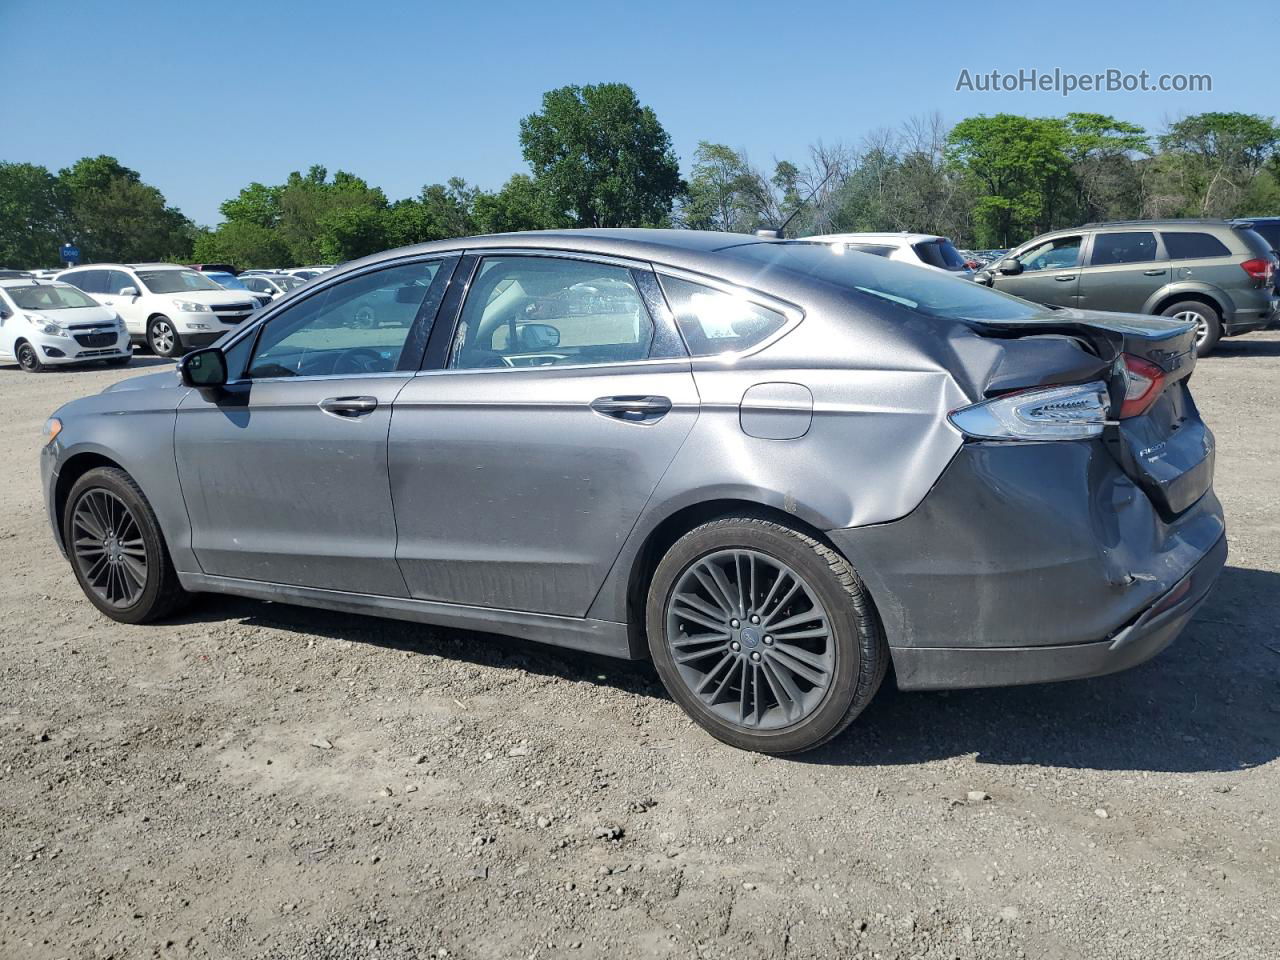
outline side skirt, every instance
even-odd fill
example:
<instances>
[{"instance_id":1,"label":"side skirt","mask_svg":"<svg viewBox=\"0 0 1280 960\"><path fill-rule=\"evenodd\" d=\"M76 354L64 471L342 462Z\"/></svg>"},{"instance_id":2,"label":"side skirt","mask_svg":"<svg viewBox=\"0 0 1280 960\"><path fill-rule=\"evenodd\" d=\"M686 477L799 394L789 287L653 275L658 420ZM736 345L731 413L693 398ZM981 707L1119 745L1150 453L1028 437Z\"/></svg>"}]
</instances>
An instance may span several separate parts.
<instances>
[{"instance_id":1,"label":"side skirt","mask_svg":"<svg viewBox=\"0 0 1280 960\"><path fill-rule=\"evenodd\" d=\"M624 659L631 659L627 625L623 623L404 598L363 594L194 573L179 573L180 582L187 591L218 593L310 607L423 623L437 626L491 632L552 645Z\"/></svg>"}]
</instances>

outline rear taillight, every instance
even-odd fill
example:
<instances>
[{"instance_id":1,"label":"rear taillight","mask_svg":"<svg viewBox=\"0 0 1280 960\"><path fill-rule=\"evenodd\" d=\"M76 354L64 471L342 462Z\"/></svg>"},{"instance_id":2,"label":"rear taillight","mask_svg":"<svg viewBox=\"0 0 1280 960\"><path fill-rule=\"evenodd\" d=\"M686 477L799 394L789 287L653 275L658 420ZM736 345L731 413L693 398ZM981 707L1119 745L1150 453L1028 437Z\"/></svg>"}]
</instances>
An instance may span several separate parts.
<instances>
[{"instance_id":1,"label":"rear taillight","mask_svg":"<svg viewBox=\"0 0 1280 960\"><path fill-rule=\"evenodd\" d=\"M1274 267L1271 259L1253 258L1240 263L1241 268L1252 278L1265 284L1269 284L1272 279Z\"/></svg>"},{"instance_id":2,"label":"rear taillight","mask_svg":"<svg viewBox=\"0 0 1280 960\"><path fill-rule=\"evenodd\" d=\"M1129 354L1123 354L1126 390L1119 417L1123 419L1143 414L1150 408L1163 389L1165 377L1165 372L1155 364Z\"/></svg>"},{"instance_id":3,"label":"rear taillight","mask_svg":"<svg viewBox=\"0 0 1280 960\"><path fill-rule=\"evenodd\" d=\"M987 440L1034 441L1087 439L1101 434L1106 423L1110 401L1106 384L1096 381L1090 383L1021 391L952 411L949 415L949 421L967 437Z\"/></svg>"}]
</instances>

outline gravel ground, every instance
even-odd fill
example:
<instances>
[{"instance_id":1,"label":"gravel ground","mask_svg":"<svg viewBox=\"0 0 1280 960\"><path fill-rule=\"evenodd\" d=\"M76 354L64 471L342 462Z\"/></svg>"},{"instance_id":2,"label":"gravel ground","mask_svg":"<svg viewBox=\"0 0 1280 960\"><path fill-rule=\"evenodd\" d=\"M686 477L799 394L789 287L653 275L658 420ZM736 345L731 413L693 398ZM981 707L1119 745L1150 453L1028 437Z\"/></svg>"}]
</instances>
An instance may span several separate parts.
<instances>
[{"instance_id":1,"label":"gravel ground","mask_svg":"<svg viewBox=\"0 0 1280 960\"><path fill-rule=\"evenodd\" d=\"M737 753L702 734L663 693L651 669L491 637L254 602L208 597L179 621L145 628L111 624L92 609L52 544L40 500L37 459L40 423L59 403L121 378L119 370L31 374L1 370L0 546L0 957L406 957L1275 958L1280 950L1280 523L1280 333L1229 341L1195 373L1195 393L1219 440L1217 488L1229 514L1231 558L1217 590L1184 636L1155 661L1118 676L1052 686L945 694L900 694L887 685L860 721L830 746L797 760Z\"/></svg>"}]
</instances>

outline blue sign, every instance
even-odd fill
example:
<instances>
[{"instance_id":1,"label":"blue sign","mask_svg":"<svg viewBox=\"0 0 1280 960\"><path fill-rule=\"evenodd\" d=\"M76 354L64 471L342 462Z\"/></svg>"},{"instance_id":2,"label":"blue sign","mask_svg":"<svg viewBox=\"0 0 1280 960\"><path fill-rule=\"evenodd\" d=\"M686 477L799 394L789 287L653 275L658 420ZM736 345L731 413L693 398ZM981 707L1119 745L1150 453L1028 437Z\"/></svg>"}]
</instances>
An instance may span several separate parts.
<instances>
[{"instance_id":1,"label":"blue sign","mask_svg":"<svg viewBox=\"0 0 1280 960\"><path fill-rule=\"evenodd\" d=\"M61 249L61 260L65 263L72 265L78 264L80 257L80 252L79 248L69 243L65 243Z\"/></svg>"}]
</instances>

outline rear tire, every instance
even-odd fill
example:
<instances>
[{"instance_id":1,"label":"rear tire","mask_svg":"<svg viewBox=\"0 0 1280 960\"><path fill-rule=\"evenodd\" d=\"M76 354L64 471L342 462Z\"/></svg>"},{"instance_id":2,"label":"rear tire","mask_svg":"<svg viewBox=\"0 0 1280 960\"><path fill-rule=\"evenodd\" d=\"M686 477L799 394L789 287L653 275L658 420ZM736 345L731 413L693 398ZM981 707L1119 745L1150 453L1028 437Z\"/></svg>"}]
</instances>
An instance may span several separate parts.
<instances>
[{"instance_id":1,"label":"rear tire","mask_svg":"<svg viewBox=\"0 0 1280 960\"><path fill-rule=\"evenodd\" d=\"M1215 349L1222 335L1221 317L1214 308L1200 301L1182 301L1170 305L1162 311L1162 316L1194 321L1197 325L1195 350L1198 357L1206 356Z\"/></svg>"},{"instance_id":2,"label":"rear tire","mask_svg":"<svg viewBox=\"0 0 1280 960\"><path fill-rule=\"evenodd\" d=\"M719 740L743 749L772 754L790 754L812 749L839 735L869 703L886 675L889 653L869 595L852 567L834 549L793 528L759 518L733 517L704 523L678 540L658 564L651 581L646 608L648 642L654 664L668 692L697 723Z\"/></svg>"},{"instance_id":3,"label":"rear tire","mask_svg":"<svg viewBox=\"0 0 1280 960\"><path fill-rule=\"evenodd\" d=\"M147 343L154 355L169 358L181 355L183 351L182 341L175 327L170 319L162 315L151 318L147 326Z\"/></svg>"},{"instance_id":4,"label":"rear tire","mask_svg":"<svg viewBox=\"0 0 1280 960\"><path fill-rule=\"evenodd\" d=\"M74 483L63 510L62 525L63 538L78 582L88 599L107 617L122 623L146 623L166 617L184 604L190 596L181 586L154 513L140 488L128 473L116 467L99 467L85 473Z\"/></svg>"},{"instance_id":5,"label":"rear tire","mask_svg":"<svg viewBox=\"0 0 1280 960\"><path fill-rule=\"evenodd\" d=\"M35 347L25 341L18 343L16 351L16 358L19 365L24 372L35 373L42 372L45 368Z\"/></svg>"}]
</instances>

